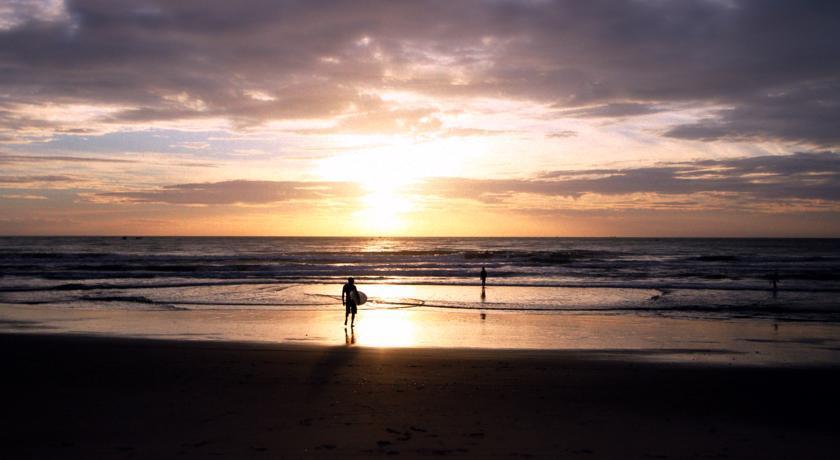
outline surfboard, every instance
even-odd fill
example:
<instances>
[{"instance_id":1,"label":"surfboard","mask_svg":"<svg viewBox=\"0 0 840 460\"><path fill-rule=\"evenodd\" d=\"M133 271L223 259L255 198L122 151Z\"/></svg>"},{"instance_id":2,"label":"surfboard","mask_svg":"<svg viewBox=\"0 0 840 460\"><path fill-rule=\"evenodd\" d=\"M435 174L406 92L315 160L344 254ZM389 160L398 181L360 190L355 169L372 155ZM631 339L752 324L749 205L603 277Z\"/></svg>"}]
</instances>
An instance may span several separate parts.
<instances>
[{"instance_id":1,"label":"surfboard","mask_svg":"<svg viewBox=\"0 0 840 460\"><path fill-rule=\"evenodd\" d=\"M358 305L362 305L367 302L367 298L366 294L360 291L356 291L356 304Z\"/></svg>"}]
</instances>

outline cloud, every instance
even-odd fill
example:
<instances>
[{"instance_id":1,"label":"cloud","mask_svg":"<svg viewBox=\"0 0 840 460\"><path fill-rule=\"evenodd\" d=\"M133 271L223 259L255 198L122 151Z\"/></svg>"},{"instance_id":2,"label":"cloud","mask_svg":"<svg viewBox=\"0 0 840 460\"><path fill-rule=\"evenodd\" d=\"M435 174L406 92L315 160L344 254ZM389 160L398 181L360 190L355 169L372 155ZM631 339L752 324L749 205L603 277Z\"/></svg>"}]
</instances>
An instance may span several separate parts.
<instances>
[{"instance_id":1,"label":"cloud","mask_svg":"<svg viewBox=\"0 0 840 460\"><path fill-rule=\"evenodd\" d=\"M448 128L443 132L448 136L459 137L471 137L475 136L477 137L496 136L510 134L515 134L519 132L515 130L491 129L460 127Z\"/></svg>"},{"instance_id":2,"label":"cloud","mask_svg":"<svg viewBox=\"0 0 840 460\"><path fill-rule=\"evenodd\" d=\"M330 132L349 133L363 133L367 134L404 132L405 133L419 134L439 131L442 127L442 123L435 109L427 108L399 109L381 109L381 103L375 110L355 114L342 118L335 127L325 130Z\"/></svg>"},{"instance_id":3,"label":"cloud","mask_svg":"<svg viewBox=\"0 0 840 460\"><path fill-rule=\"evenodd\" d=\"M27 200L46 200L49 198L42 195L20 194L0 194L0 198L8 199Z\"/></svg>"},{"instance_id":4,"label":"cloud","mask_svg":"<svg viewBox=\"0 0 840 460\"><path fill-rule=\"evenodd\" d=\"M66 21L68 17L64 2L61 0L5 0L0 7L0 30L13 28L22 24L33 21L44 22L48 22Z\"/></svg>"},{"instance_id":5,"label":"cloud","mask_svg":"<svg viewBox=\"0 0 840 460\"><path fill-rule=\"evenodd\" d=\"M775 206L781 209L792 206L808 206L819 202L834 206L840 203L840 154L831 152L812 152L787 155L668 163L636 168L608 168L554 171L526 179L478 179L447 177L424 180L410 187L409 193L416 199L435 197L446 199L467 199L494 205L514 204L514 208L526 211L531 204L517 200L523 196L535 196L550 200L557 198L570 207L582 197L596 195L606 197L601 205L593 201L592 207L619 206L638 209L703 209L711 206L730 207ZM232 180L218 182L175 184L153 189L101 192L89 196L95 201L135 203L157 203L181 205L263 205L292 201L326 202L358 199L365 193L359 184L350 182L273 181ZM65 180L65 178L47 176L42 180ZM25 178L30 182L39 178Z\"/></svg>"},{"instance_id":6,"label":"cloud","mask_svg":"<svg viewBox=\"0 0 840 460\"><path fill-rule=\"evenodd\" d=\"M744 102L732 108L716 111L713 117L691 123L678 125L666 131L666 135L670 137L705 141L726 140L761 140L770 137L776 137L791 141L827 146L840 145L840 130L835 128L840 117L840 81L831 81L783 91L777 94L764 94L747 97Z\"/></svg>"},{"instance_id":7,"label":"cloud","mask_svg":"<svg viewBox=\"0 0 840 460\"><path fill-rule=\"evenodd\" d=\"M745 197L755 200L773 201L793 199L840 202L840 154L831 152L817 152L778 156L765 156L719 160L703 160L681 163L667 163L643 168L570 170L554 171L537 178L502 180L443 178L430 180L422 185L422 192L448 197L464 198L494 203L508 199L517 194L531 194L552 197L578 198L588 194L611 196L639 194L651 194L659 196L703 194L716 194Z\"/></svg>"},{"instance_id":8,"label":"cloud","mask_svg":"<svg viewBox=\"0 0 840 460\"><path fill-rule=\"evenodd\" d=\"M89 157L54 155L19 155L7 154L0 152L0 164L31 164L38 165L46 163L74 163L78 165L113 164L143 164L148 166L155 165L160 165L168 167L211 168L215 168L219 164L203 161L180 161L176 159L170 160L162 157L150 158L149 155L144 155L143 159L135 159L104 157Z\"/></svg>"},{"instance_id":9,"label":"cloud","mask_svg":"<svg viewBox=\"0 0 840 460\"><path fill-rule=\"evenodd\" d=\"M546 137L551 138L568 138L577 136L577 132L576 131L568 130L560 130L562 131L557 131L546 134Z\"/></svg>"},{"instance_id":10,"label":"cloud","mask_svg":"<svg viewBox=\"0 0 840 460\"><path fill-rule=\"evenodd\" d=\"M103 201L137 203L158 203L184 205L232 205L236 204L255 205L262 205L297 200L314 200L354 198L359 196L359 188L357 184L350 183L330 182L261 181L246 180L233 180L220 182L204 183L174 184L155 189L132 191L101 192L91 196L92 200Z\"/></svg>"},{"instance_id":11,"label":"cloud","mask_svg":"<svg viewBox=\"0 0 840 460\"><path fill-rule=\"evenodd\" d=\"M136 163L139 161L133 160L112 158L90 157L63 156L55 155L48 156L40 155L13 155L0 153L0 163L31 163L54 162L87 163Z\"/></svg>"},{"instance_id":12,"label":"cloud","mask_svg":"<svg viewBox=\"0 0 840 460\"><path fill-rule=\"evenodd\" d=\"M0 176L0 185L5 184L17 184L52 183L75 182L79 179L70 176L60 175L41 175L37 176Z\"/></svg>"},{"instance_id":13,"label":"cloud","mask_svg":"<svg viewBox=\"0 0 840 460\"><path fill-rule=\"evenodd\" d=\"M527 179L478 179L451 177L427 179L412 186L408 192L416 198L436 196L447 199L467 199L493 204L503 204L520 195L528 195L575 200L588 195L611 197L607 202L614 204L620 201L635 208L700 207L723 200L735 201L778 202L787 200L800 201L840 202L840 154L832 152L803 152L790 155L692 161L677 163L662 163L647 167L629 168L607 168L552 171ZM260 205L297 200L321 201L355 199L365 195L359 183L350 182L267 181L231 180L219 182L174 184L152 189L100 192L90 196L96 201L190 205L228 205L235 204ZM43 176L16 179L0 177L0 183L73 180L63 176Z\"/></svg>"},{"instance_id":14,"label":"cloud","mask_svg":"<svg viewBox=\"0 0 840 460\"><path fill-rule=\"evenodd\" d=\"M560 111L561 116L576 117L605 118L619 118L651 114L661 112L667 109L650 104L621 102L617 102L591 107L586 107L575 109Z\"/></svg>"},{"instance_id":15,"label":"cloud","mask_svg":"<svg viewBox=\"0 0 840 460\"><path fill-rule=\"evenodd\" d=\"M643 115L685 104L711 110L709 119L675 126L666 132L667 136L699 140L738 139L780 140L830 146L840 144L831 120L837 120L840 92L840 3L813 0L768 2L692 0L672 1L613 0L516 2L482 0L411 2L337 0L313 2L250 0L239 2L208 0L159 3L74 0L55 8L14 8L0 15L0 44L0 93L9 95L0 108L0 136L14 136L16 128L68 130L89 128L38 116L36 109L47 104L86 104L110 109L94 117L98 123L129 124L220 118L241 127L277 120L343 117L361 113L368 95L386 91L406 92L432 98L496 98L526 101L558 108L558 116L614 118ZM361 128L389 125L382 117L406 106L394 99L365 115Z\"/></svg>"}]
</instances>

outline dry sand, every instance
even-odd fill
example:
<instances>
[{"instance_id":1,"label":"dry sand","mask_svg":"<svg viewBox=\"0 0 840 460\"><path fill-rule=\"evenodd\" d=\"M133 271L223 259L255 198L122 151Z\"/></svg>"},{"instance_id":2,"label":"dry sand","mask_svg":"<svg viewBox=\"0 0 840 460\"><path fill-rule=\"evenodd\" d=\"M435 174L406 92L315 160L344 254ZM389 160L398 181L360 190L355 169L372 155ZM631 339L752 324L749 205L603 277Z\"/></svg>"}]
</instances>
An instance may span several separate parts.
<instances>
[{"instance_id":1,"label":"dry sand","mask_svg":"<svg viewBox=\"0 0 840 460\"><path fill-rule=\"evenodd\" d=\"M176 457L279 458L300 457L457 456L507 458L836 458L840 368L828 366L810 368L659 363L637 358L670 350L634 350L625 352L434 349L391 349L135 339L64 335L1 334L5 360L1 384L4 398L0 437L2 458L163 458Z\"/></svg>"}]
</instances>

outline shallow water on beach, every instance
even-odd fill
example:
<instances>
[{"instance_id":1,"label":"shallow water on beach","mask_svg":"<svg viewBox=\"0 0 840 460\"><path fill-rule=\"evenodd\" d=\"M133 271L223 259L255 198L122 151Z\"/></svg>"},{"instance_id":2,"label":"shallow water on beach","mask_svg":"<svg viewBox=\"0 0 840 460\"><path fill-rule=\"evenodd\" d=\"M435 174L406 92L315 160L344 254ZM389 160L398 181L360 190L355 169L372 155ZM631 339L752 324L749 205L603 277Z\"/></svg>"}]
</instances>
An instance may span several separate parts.
<instances>
[{"instance_id":1,"label":"shallow water on beach","mask_svg":"<svg viewBox=\"0 0 840 460\"><path fill-rule=\"evenodd\" d=\"M558 314L591 313L610 315L636 315L702 319L761 318L786 321L840 322L840 309L832 297L816 293L794 291L775 294L760 290L677 290L664 293L657 289L626 288L519 286L491 286L485 289L478 286L439 285L360 284L360 289L368 295L369 301L362 308L366 310L427 308L455 310L498 311L533 311ZM0 304L58 306L69 309L108 310L341 310L340 284L283 284L259 283L183 286L41 290L10 291L0 294Z\"/></svg>"}]
</instances>

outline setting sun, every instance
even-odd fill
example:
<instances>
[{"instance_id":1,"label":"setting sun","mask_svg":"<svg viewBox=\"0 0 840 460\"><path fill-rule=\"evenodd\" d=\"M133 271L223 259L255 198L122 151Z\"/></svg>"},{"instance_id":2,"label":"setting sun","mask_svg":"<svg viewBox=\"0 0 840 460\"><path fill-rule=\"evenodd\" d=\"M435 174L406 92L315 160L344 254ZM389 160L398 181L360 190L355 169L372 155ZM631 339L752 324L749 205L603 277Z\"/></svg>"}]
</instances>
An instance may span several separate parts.
<instances>
[{"instance_id":1,"label":"setting sun","mask_svg":"<svg viewBox=\"0 0 840 460\"><path fill-rule=\"evenodd\" d=\"M373 235L393 233L403 229L406 225L404 214L412 210L412 204L409 198L401 194L397 187L387 186L380 188L372 185L370 193L361 198L362 209L353 214L359 227Z\"/></svg>"},{"instance_id":2,"label":"setting sun","mask_svg":"<svg viewBox=\"0 0 840 460\"><path fill-rule=\"evenodd\" d=\"M368 139L369 143L379 146L358 151L352 155L345 155L327 158L319 163L314 172L320 179L333 181L344 180L357 183L362 193L358 200L358 208L352 212L354 226L360 234L378 235L382 234L411 233L414 229L408 217L409 213L417 214L423 211L421 203L415 195L418 184L429 178L458 172L462 161L458 156L469 155L471 150L459 151L445 141L427 140L396 136L381 136Z\"/></svg>"}]
</instances>

